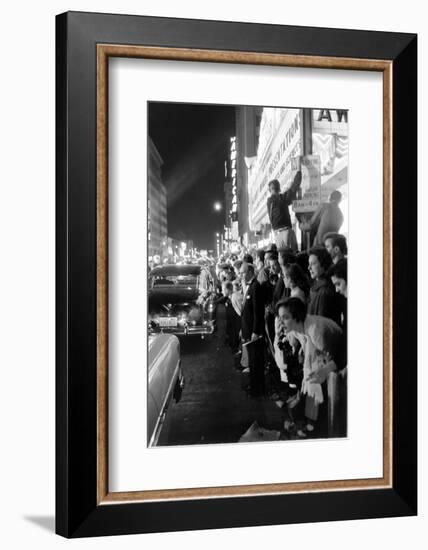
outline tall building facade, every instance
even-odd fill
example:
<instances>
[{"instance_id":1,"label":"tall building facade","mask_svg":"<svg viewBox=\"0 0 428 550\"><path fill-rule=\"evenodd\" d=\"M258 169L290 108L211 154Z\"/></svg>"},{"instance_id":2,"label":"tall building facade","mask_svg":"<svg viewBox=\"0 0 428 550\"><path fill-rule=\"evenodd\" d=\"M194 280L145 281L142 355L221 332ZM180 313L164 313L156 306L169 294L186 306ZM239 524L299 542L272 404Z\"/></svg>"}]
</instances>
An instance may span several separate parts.
<instances>
[{"instance_id":1,"label":"tall building facade","mask_svg":"<svg viewBox=\"0 0 428 550\"><path fill-rule=\"evenodd\" d=\"M223 243L222 252L226 252L230 251L232 244L232 222L233 210L232 212L233 204L233 188L232 169L232 165L235 165L235 174L236 172L236 158L234 162L230 157L230 152L229 157L225 162L225 170L224 193L224 222Z\"/></svg>"},{"instance_id":2,"label":"tall building facade","mask_svg":"<svg viewBox=\"0 0 428 550\"><path fill-rule=\"evenodd\" d=\"M238 231L243 245L248 246L252 239L252 234L250 226L249 176L249 169L254 161L257 157L257 153L263 108L256 106L236 106L236 176L237 198L237 211Z\"/></svg>"},{"instance_id":3,"label":"tall building facade","mask_svg":"<svg viewBox=\"0 0 428 550\"><path fill-rule=\"evenodd\" d=\"M148 141L149 145L148 150L148 251L149 259L158 256L161 258L167 255L168 246L167 239L167 193L162 181L162 169L163 161L154 143L149 136Z\"/></svg>"}]
</instances>

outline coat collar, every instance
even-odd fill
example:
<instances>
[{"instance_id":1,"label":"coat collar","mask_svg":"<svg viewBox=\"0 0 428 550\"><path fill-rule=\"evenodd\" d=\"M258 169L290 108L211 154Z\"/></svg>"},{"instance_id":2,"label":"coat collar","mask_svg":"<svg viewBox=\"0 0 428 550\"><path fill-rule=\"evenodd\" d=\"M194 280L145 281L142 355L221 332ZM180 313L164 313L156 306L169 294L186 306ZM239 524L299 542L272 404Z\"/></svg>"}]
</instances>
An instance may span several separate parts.
<instances>
[{"instance_id":1,"label":"coat collar","mask_svg":"<svg viewBox=\"0 0 428 550\"><path fill-rule=\"evenodd\" d=\"M317 291L321 288L329 285L329 282L327 278L325 276L313 281L311 288L311 290L316 291Z\"/></svg>"}]
</instances>

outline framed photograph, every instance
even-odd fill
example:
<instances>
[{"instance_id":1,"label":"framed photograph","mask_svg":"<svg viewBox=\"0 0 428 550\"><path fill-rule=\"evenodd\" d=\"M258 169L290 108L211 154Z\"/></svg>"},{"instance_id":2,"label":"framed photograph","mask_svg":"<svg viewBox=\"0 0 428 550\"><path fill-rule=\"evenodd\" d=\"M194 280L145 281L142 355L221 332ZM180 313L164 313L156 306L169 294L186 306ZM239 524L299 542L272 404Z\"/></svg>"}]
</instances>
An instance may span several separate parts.
<instances>
[{"instance_id":1,"label":"framed photograph","mask_svg":"<svg viewBox=\"0 0 428 550\"><path fill-rule=\"evenodd\" d=\"M57 192L56 531L64 537L76 537L404 516L417 514L416 258L417 226L417 36L411 34L70 12L56 16L56 170Z\"/></svg>"}]
</instances>

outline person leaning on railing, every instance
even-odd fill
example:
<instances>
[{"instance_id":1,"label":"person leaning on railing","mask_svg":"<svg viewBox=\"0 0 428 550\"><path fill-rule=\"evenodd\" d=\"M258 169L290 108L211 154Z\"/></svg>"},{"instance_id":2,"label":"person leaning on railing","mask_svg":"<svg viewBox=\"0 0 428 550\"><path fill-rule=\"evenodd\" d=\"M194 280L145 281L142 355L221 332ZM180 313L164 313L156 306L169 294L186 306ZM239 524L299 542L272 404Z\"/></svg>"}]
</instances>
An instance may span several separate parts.
<instances>
[{"instance_id":1,"label":"person leaning on railing","mask_svg":"<svg viewBox=\"0 0 428 550\"><path fill-rule=\"evenodd\" d=\"M306 431L312 432L321 419L325 425L320 428L325 428L330 434L333 430L327 426L328 416L328 401L329 397L327 383L330 374L335 372L343 367L346 360L344 356L344 345L342 329L332 320L321 316L307 314L306 304L299 298L290 298L277 304L276 311L279 321L283 327L288 340L292 346L300 344L303 355L303 380L301 388L302 394L306 396L305 414L307 418Z\"/></svg>"}]
</instances>

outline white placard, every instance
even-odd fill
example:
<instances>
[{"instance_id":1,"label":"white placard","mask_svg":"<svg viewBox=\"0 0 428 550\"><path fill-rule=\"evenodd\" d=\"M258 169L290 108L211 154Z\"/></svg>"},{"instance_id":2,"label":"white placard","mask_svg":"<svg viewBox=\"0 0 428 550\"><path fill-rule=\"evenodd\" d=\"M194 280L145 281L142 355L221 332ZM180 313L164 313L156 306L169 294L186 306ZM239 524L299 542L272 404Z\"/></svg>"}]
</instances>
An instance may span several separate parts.
<instances>
[{"instance_id":1,"label":"white placard","mask_svg":"<svg viewBox=\"0 0 428 550\"><path fill-rule=\"evenodd\" d=\"M110 64L109 163L109 491L123 491L381 477L383 460L382 405L382 234L382 75L374 72L327 70L132 59L111 59ZM147 191L146 184L147 100L181 102L349 109L349 349L349 438L342 440L285 441L264 444L187 446L148 449L146 445L147 289L146 211Z\"/></svg>"}]
</instances>

